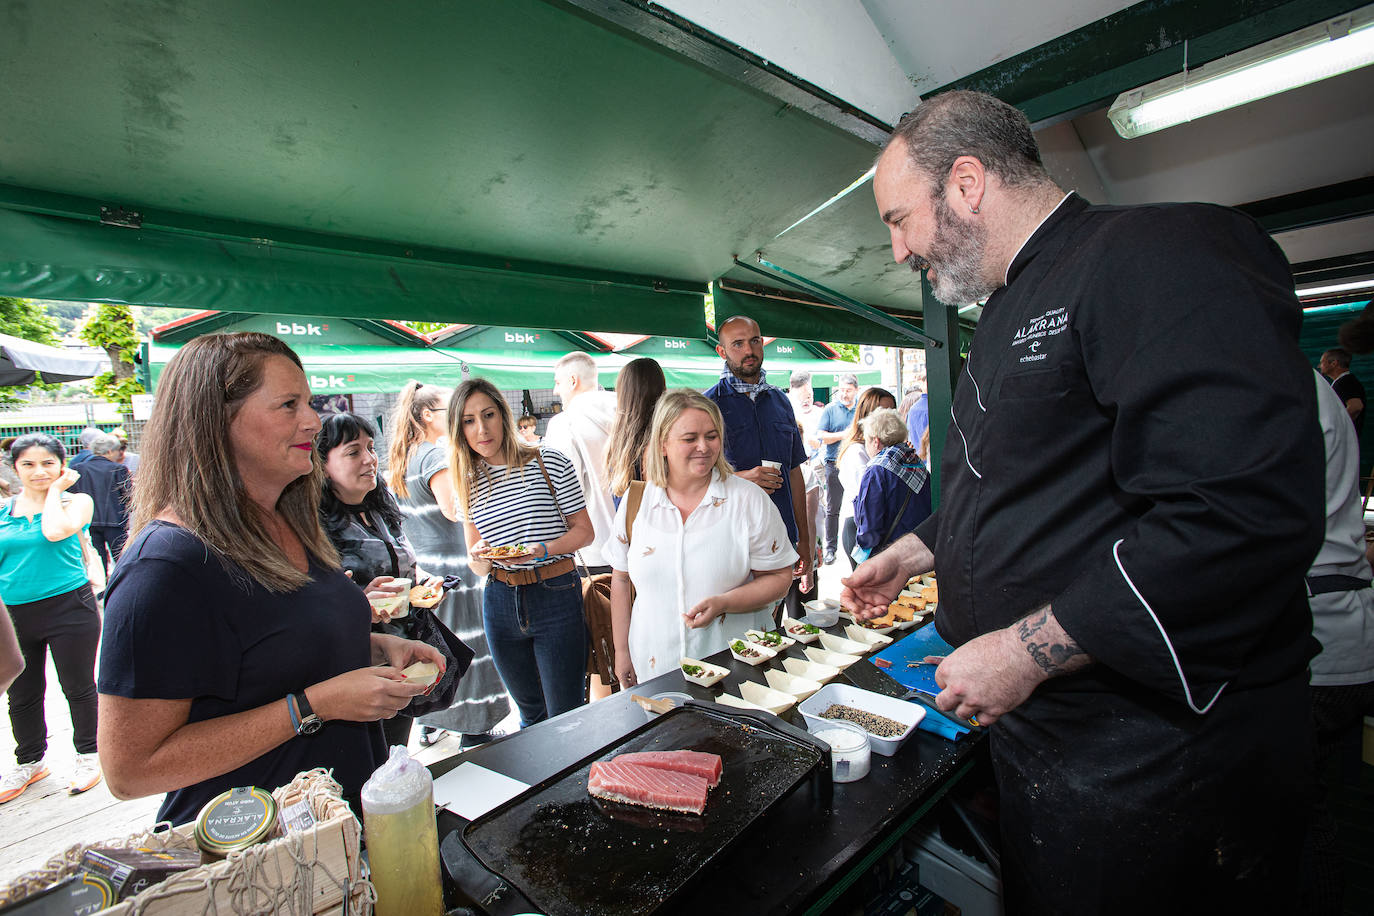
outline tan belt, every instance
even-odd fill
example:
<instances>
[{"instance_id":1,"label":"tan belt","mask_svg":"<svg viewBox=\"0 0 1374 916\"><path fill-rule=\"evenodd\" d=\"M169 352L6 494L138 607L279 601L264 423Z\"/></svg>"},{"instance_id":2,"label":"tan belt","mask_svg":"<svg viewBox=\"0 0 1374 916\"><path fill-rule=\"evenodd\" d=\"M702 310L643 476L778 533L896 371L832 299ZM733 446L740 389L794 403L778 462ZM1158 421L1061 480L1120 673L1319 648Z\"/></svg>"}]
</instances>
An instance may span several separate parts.
<instances>
[{"instance_id":1,"label":"tan belt","mask_svg":"<svg viewBox=\"0 0 1374 916\"><path fill-rule=\"evenodd\" d=\"M575 561L569 557L550 564L530 568L512 569L507 569L494 565L490 574L499 581L509 586L530 585L542 580L550 579L571 572L575 569Z\"/></svg>"}]
</instances>

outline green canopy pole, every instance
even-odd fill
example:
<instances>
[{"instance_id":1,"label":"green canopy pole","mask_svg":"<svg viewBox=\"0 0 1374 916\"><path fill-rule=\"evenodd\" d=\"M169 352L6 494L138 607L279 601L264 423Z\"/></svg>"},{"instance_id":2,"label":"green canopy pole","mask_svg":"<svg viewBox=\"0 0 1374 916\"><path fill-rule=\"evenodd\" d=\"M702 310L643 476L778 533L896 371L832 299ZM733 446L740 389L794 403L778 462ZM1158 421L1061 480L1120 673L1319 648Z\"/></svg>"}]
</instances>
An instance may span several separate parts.
<instances>
[{"instance_id":1,"label":"green canopy pole","mask_svg":"<svg viewBox=\"0 0 1374 916\"><path fill-rule=\"evenodd\" d=\"M948 432L953 393L962 366L957 308L937 300L926 277L922 272L921 283L925 330L934 338L948 342L948 346L928 347L926 351L932 489L932 504L938 508L940 494L940 462Z\"/></svg>"}]
</instances>

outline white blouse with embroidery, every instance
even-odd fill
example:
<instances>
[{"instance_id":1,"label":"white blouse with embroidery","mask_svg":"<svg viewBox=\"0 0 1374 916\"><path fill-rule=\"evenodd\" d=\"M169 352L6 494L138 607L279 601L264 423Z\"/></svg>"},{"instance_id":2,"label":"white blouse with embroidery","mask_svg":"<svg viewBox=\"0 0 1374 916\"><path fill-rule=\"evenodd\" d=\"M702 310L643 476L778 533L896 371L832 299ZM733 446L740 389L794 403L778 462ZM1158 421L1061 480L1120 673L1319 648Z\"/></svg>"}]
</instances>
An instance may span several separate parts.
<instances>
[{"instance_id":1,"label":"white blouse with embroidery","mask_svg":"<svg viewBox=\"0 0 1374 916\"><path fill-rule=\"evenodd\" d=\"M629 500L622 498L610 537L602 547L603 558L616 570L627 571L636 590L629 636L631 657L637 680L642 682L676 668L684 655L699 659L726 649L730 640L742 637L746 629L772 629L772 604L753 612L724 614L701 629L688 629L681 615L704 599L726 592L752 579L751 570L773 571L794 564L798 558L776 507L761 488L734 475L723 479L716 474L702 500L685 521L664 490L648 482L633 528L633 544L625 542L625 516Z\"/></svg>"}]
</instances>

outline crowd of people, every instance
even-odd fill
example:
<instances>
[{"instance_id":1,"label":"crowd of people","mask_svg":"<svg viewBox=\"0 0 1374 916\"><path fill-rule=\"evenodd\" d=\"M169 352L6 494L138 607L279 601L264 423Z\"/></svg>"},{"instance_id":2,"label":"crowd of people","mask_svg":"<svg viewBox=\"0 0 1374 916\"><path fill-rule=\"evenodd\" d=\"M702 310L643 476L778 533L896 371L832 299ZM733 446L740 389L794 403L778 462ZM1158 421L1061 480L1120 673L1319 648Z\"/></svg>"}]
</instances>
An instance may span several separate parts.
<instances>
[{"instance_id":1,"label":"crowd of people","mask_svg":"<svg viewBox=\"0 0 1374 916\"><path fill-rule=\"evenodd\" d=\"M523 728L674 668L681 657L713 655L741 628L771 626L784 604L812 594L820 528L830 508L850 519L869 479L881 469L919 492L927 475L902 431L875 430L872 450L861 426L873 405L894 406L886 391L866 390L842 435L874 467L832 499L817 499L826 473L818 431L827 408L813 401L810 375L794 372L786 392L766 382L759 326L739 316L721 323L722 380L707 393L667 387L663 369L649 357L630 361L607 392L588 353L568 353L554 365L554 392L562 406L539 437L535 417L515 415L500 389L478 377L451 388L409 381L379 424L354 412L316 413L298 357L282 340L258 333L208 334L187 345L167 367L139 457L119 437L92 427L70 463L59 439L36 433L10 442L6 465L16 484L0 510L0 597L9 605L0 659L16 744L16 764L2 777L0 804L48 776L43 667L50 653L69 704L76 755L69 791L83 793L104 778L117 797L165 793L159 817L181 823L229 785L278 785L309 765L330 766L352 799L389 745L407 745L418 717L421 745L453 732L464 749L492 740L513 707ZM398 673L414 661L449 662L416 614L392 618L387 603L415 585L443 594L432 615L470 653L447 706L415 712L418 689ZM873 551L913 528L931 509L928 492L881 525ZM609 611L599 623L586 615L582 583L598 575L609 580ZM858 391L854 377L844 376L835 403ZM492 557L491 548L522 545L518 557ZM381 425L389 439L384 460L377 452Z\"/></svg>"},{"instance_id":2,"label":"crowd of people","mask_svg":"<svg viewBox=\"0 0 1374 916\"><path fill-rule=\"evenodd\" d=\"M308 767L330 766L353 802L389 742L406 742L421 692L400 669L454 658L422 631L372 609L413 582L445 591L436 615L467 649L451 706L420 720L481 744L513 704L523 728L718 651L744 627L765 628L814 592L816 569L845 557L844 601L859 618L883 614L912 575L937 570L941 599L935 626L955 648L936 668L939 707L987 725L999 803L1007 910L1030 913L1239 912L1326 911L1334 881L1313 765L1372 702L1374 609L1356 481L1364 397L1344 349L1325 353L1317 378L1295 345L1299 318L1289 270L1273 241L1247 216L1204 205L1097 208L1049 179L1024 114L982 93L946 92L905 116L878 161L872 187L896 260L926 274L941 301L987 303L950 410L939 511L931 507L928 403L919 388L895 395L843 375L824 406L803 372L781 387L768 382L760 324L743 315L719 323L720 381L705 392L670 387L653 359L627 363L610 393L600 391L594 360L577 352L558 361L554 389L566 407L541 437L490 381L473 377L449 390L412 381L398 396L383 476L372 422L352 414L318 417L297 355L278 338L254 333L203 335L166 366L133 485L110 440L91 438L75 471L55 438L24 435L8 448L17 490L0 507L0 589L16 637L0 639L0 684L25 665L8 690L18 766L4 776L2 802L46 776L42 669L51 651L72 714L76 793L105 777L116 796L166 793L159 817L182 823L231 785L277 786ZM582 583L608 575L611 610L603 627L589 628ZM1288 851L1316 824L1293 881ZM102 631L93 572L108 567ZM1174 334L1203 315L1215 334Z\"/></svg>"}]
</instances>

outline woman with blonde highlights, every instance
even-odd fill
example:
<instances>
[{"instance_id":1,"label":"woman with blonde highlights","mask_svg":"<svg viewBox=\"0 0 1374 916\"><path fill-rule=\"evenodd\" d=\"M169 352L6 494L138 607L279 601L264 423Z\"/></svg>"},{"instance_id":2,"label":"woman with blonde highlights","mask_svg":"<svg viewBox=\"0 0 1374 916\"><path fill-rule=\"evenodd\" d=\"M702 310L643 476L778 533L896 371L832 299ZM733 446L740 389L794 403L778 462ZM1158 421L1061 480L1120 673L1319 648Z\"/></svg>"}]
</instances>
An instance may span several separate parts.
<instances>
[{"instance_id":1,"label":"woman with blonde highlights","mask_svg":"<svg viewBox=\"0 0 1374 916\"><path fill-rule=\"evenodd\" d=\"M393 716L425 688L406 682L400 670L420 660L444 666L442 654L426 644L370 632L371 611L361 589L345 576L318 517L323 474L314 446L320 425L299 359L281 340L262 333L202 335L181 349L165 369L148 427L134 502L134 534L108 584L99 679L99 754L110 790L121 799L166 792L157 819L188 823L211 798L235 786L277 787L314 766L329 767L355 806L364 781L386 756L378 720Z\"/></svg>"},{"instance_id":2,"label":"woman with blonde highlights","mask_svg":"<svg viewBox=\"0 0 1374 916\"><path fill-rule=\"evenodd\" d=\"M509 407L500 391L486 379L472 379L459 385L448 404L450 465L454 472L458 511L472 550L468 564L477 575L487 577L483 598L483 622L498 672L519 709L522 728L569 710L583 703L587 640L579 574L572 554L592 541L594 534L573 463L562 453L548 446L532 447L521 442ZM523 555L494 561L483 556L490 547L524 547Z\"/></svg>"},{"instance_id":3,"label":"woman with blonde highlights","mask_svg":"<svg viewBox=\"0 0 1374 916\"><path fill-rule=\"evenodd\" d=\"M475 653L450 709L420 717L420 744L431 745L441 729L458 732L462 747L476 746L490 739L494 728L510 713L510 704L488 645L482 620L483 581L469 566L468 544L458 519L447 438L449 389L412 380L404 385L391 416L391 442L388 454L388 482L403 511L402 529L415 553L416 564L432 574L462 579L435 610L436 616Z\"/></svg>"},{"instance_id":4,"label":"woman with blonde highlights","mask_svg":"<svg viewBox=\"0 0 1374 916\"><path fill-rule=\"evenodd\" d=\"M612 603L617 678L625 688L678 668L683 657L701 658L727 648L728 640L750 628L772 629L772 606L789 591L796 554L777 508L762 488L735 475L724 458L722 417L716 403L691 389L673 389L661 397L654 411L642 498L633 524L627 534L627 517L631 499L622 500L604 555L613 568Z\"/></svg>"}]
</instances>

